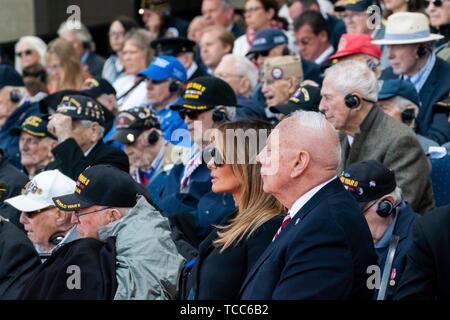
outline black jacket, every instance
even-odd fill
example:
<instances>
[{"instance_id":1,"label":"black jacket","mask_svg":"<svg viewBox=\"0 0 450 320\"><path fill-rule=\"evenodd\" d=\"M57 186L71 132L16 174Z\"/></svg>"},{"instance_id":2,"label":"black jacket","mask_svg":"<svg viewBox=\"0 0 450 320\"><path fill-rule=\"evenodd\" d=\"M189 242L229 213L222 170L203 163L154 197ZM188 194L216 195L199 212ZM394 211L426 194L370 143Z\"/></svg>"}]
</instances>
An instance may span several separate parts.
<instances>
[{"instance_id":1,"label":"black jacket","mask_svg":"<svg viewBox=\"0 0 450 320\"><path fill-rule=\"evenodd\" d=\"M95 78L101 78L102 76L102 71L106 60L104 58L93 52L90 52L87 60L86 63L89 73Z\"/></svg>"},{"instance_id":2,"label":"black jacket","mask_svg":"<svg viewBox=\"0 0 450 320\"><path fill-rule=\"evenodd\" d=\"M77 180L80 173L84 171L87 167L102 164L109 164L129 173L129 160L125 153L118 149L107 144L104 144L101 139L98 142L88 155L86 158L83 152L74 139L70 138L58 145L51 151L56 159L47 166L47 170L57 169L74 180Z\"/></svg>"},{"instance_id":3,"label":"black jacket","mask_svg":"<svg viewBox=\"0 0 450 320\"><path fill-rule=\"evenodd\" d=\"M202 300L212 299L215 300L224 300L237 299L239 290L247 274L257 260L271 242L283 219L283 216L277 216L268 221L254 232L249 239L245 239L221 253L219 248L217 248L212 244L217 238L217 228L199 245L199 251L196 263L188 279L188 297L191 290L191 298ZM226 218L220 225L225 225L230 222L230 218Z\"/></svg>"},{"instance_id":4,"label":"black jacket","mask_svg":"<svg viewBox=\"0 0 450 320\"><path fill-rule=\"evenodd\" d=\"M29 281L19 297L19 299L30 300L113 300L117 289L117 284L115 262L116 253L115 246L115 238L109 238L106 243L100 241L92 238L87 238L71 242L65 245L58 250L37 269L33 275L33 279ZM79 275L80 287L76 286L77 282L75 277ZM74 266L78 267L79 272L72 268ZM70 288L68 284L72 285Z\"/></svg>"},{"instance_id":5,"label":"black jacket","mask_svg":"<svg viewBox=\"0 0 450 320\"><path fill-rule=\"evenodd\" d=\"M4 200L11 198L20 194L22 189L28 181L28 178L11 164L3 154L3 152L0 148L0 213L3 217L8 219L14 224L21 229L23 229L22 225L19 221L19 217L20 213L14 208L6 204L4 204Z\"/></svg>"},{"instance_id":6,"label":"black jacket","mask_svg":"<svg viewBox=\"0 0 450 320\"><path fill-rule=\"evenodd\" d=\"M4 221L0 218L0 300L8 300L17 299L20 293L30 280L34 273L41 264L39 257L32 244L24 233L20 231L11 223Z\"/></svg>"},{"instance_id":7,"label":"black jacket","mask_svg":"<svg viewBox=\"0 0 450 320\"><path fill-rule=\"evenodd\" d=\"M444 206L436 209L420 218L416 224L413 233L413 242L407 256L407 264L394 299L435 299L450 300L450 294L450 206Z\"/></svg>"}]
</instances>

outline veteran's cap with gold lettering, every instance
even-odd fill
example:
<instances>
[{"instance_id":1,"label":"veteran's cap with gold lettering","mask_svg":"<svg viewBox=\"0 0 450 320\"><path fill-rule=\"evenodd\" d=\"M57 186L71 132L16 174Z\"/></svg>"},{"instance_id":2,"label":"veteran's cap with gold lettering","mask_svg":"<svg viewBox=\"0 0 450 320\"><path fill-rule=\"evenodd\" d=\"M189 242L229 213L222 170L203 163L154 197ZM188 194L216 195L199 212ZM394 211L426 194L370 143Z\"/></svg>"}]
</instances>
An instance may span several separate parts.
<instances>
[{"instance_id":1,"label":"veteran's cap with gold lettering","mask_svg":"<svg viewBox=\"0 0 450 320\"><path fill-rule=\"evenodd\" d=\"M186 109L201 112L210 110L218 106L237 107L237 101L235 93L228 83L216 77L208 76L202 76L194 79L187 83L182 102L176 105L172 105L169 109L178 111L182 109Z\"/></svg>"},{"instance_id":2,"label":"veteran's cap with gold lettering","mask_svg":"<svg viewBox=\"0 0 450 320\"><path fill-rule=\"evenodd\" d=\"M83 209L95 205L106 206L120 208L131 208L135 206L138 195L147 195L146 190L141 187L128 173L110 165L98 165L88 168L79 175L74 193L68 195L52 198L55 206L64 211L73 211Z\"/></svg>"},{"instance_id":3,"label":"veteran's cap with gold lettering","mask_svg":"<svg viewBox=\"0 0 450 320\"><path fill-rule=\"evenodd\" d=\"M49 170L38 174L29 182L26 185L23 189L21 195L3 201L20 211L25 212L32 212L48 208L54 206L52 198L73 193L75 189L76 185L74 181L57 170Z\"/></svg>"}]
</instances>

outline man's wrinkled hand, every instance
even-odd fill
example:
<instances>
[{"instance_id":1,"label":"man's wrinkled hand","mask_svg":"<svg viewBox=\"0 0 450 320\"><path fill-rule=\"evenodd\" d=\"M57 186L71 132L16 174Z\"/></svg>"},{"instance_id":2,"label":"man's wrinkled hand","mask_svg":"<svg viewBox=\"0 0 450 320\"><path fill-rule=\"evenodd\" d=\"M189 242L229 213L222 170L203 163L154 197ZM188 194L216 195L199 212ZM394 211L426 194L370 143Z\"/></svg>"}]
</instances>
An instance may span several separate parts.
<instances>
[{"instance_id":1,"label":"man's wrinkled hand","mask_svg":"<svg viewBox=\"0 0 450 320\"><path fill-rule=\"evenodd\" d=\"M49 132L53 134L57 137L59 143L60 143L68 139L73 137L72 128L72 118L68 116L61 114L55 114L50 116L50 120L47 127Z\"/></svg>"}]
</instances>

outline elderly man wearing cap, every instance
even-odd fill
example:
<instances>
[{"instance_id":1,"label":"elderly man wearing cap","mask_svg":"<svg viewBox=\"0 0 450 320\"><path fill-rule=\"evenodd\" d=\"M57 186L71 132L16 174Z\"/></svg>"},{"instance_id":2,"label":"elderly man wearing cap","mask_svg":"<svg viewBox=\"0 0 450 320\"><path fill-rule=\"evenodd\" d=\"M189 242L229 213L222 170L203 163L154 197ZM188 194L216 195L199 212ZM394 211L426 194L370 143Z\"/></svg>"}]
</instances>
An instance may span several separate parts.
<instances>
[{"instance_id":1,"label":"elderly man wearing cap","mask_svg":"<svg viewBox=\"0 0 450 320\"><path fill-rule=\"evenodd\" d=\"M381 163L375 160L369 160L352 164L341 174L340 179L346 189L353 195L360 205L370 229L378 259L378 264L381 269L381 284L377 293L377 300L391 300L406 265L406 255L412 243L412 232L414 224L418 216L412 209L408 203L403 200L401 189L397 185L394 172L388 169Z\"/></svg>"},{"instance_id":2,"label":"elderly man wearing cap","mask_svg":"<svg viewBox=\"0 0 450 320\"><path fill-rule=\"evenodd\" d=\"M304 111L310 111L319 112L319 106L321 98L320 89L321 88L309 85L305 85L300 87L290 99L287 103L274 106L270 107L269 109L272 113L277 114L280 120L287 116L288 116L297 111L303 110Z\"/></svg>"},{"instance_id":3,"label":"elderly man wearing cap","mask_svg":"<svg viewBox=\"0 0 450 320\"><path fill-rule=\"evenodd\" d=\"M301 67L300 58L293 56L284 56L280 57L270 58L265 60L263 70L263 81L262 92L266 98L267 106L269 107L288 102L289 98L294 94L300 85L303 79L303 71Z\"/></svg>"},{"instance_id":4,"label":"elderly man wearing cap","mask_svg":"<svg viewBox=\"0 0 450 320\"><path fill-rule=\"evenodd\" d=\"M420 99L414 86L411 82L404 80L396 79L394 80L384 80L378 96L378 103L384 112L409 127L413 129L415 128L415 120L419 112L420 103ZM430 146L439 146L438 143L430 139L419 134L417 134L417 138L422 146L425 153L427 153Z\"/></svg>"},{"instance_id":5,"label":"elderly man wearing cap","mask_svg":"<svg viewBox=\"0 0 450 320\"><path fill-rule=\"evenodd\" d=\"M172 137L174 132L178 129L187 129L183 121L179 116L177 112L173 112L169 106L179 103L183 92L187 77L186 72L183 66L175 57L167 56L160 56L155 58L148 68L140 72L139 76L144 77L147 82L147 102L151 108L161 120L161 129L166 140L176 144L180 143ZM181 143L186 146L190 145L186 136Z\"/></svg>"},{"instance_id":6,"label":"elderly man wearing cap","mask_svg":"<svg viewBox=\"0 0 450 320\"><path fill-rule=\"evenodd\" d=\"M186 36L188 25L186 21L171 14L171 1L167 0L141 0L141 6L139 12L142 17L142 21L147 29L158 36L158 38L167 37L173 37Z\"/></svg>"},{"instance_id":7,"label":"elderly man wearing cap","mask_svg":"<svg viewBox=\"0 0 450 320\"><path fill-rule=\"evenodd\" d=\"M53 159L52 149L58 144L56 138L53 134L49 133L47 128L48 122L48 117L41 115L35 115L27 118L24 122L21 127L12 129L10 133L14 136L19 136L19 147L21 158L22 170L30 179L32 178L41 171L45 170L46 167Z\"/></svg>"},{"instance_id":8,"label":"elderly man wearing cap","mask_svg":"<svg viewBox=\"0 0 450 320\"><path fill-rule=\"evenodd\" d=\"M384 38L385 28L385 21L381 19L383 17L378 17L378 19L374 19L373 13L369 15L371 7L377 6L380 11L382 11L377 1L373 0L343 0L335 4L335 10L344 22L346 28L346 32L350 34L366 34L377 40ZM382 70L388 66L387 52L386 48L383 47L381 60L380 61Z\"/></svg>"},{"instance_id":9,"label":"elderly man wearing cap","mask_svg":"<svg viewBox=\"0 0 450 320\"><path fill-rule=\"evenodd\" d=\"M19 169L21 169L19 148L18 141L18 137L10 135L10 130L19 127L27 117L39 113L39 107L38 103L33 103L29 100L27 91L21 77L13 67L5 65L0 65L0 149L4 150L12 164Z\"/></svg>"},{"instance_id":10,"label":"elderly man wearing cap","mask_svg":"<svg viewBox=\"0 0 450 320\"><path fill-rule=\"evenodd\" d=\"M430 33L429 20L423 13L400 12L389 16L385 36L383 40L372 41L376 44L387 45L390 67L383 71L381 79L403 79L412 82L419 94L421 104L416 121L416 132L432 139L440 144L450 141L450 125L443 114L435 112L433 105L447 95L450 90L450 64L436 57L433 51L433 42L443 38L443 36Z\"/></svg>"},{"instance_id":11,"label":"elderly man wearing cap","mask_svg":"<svg viewBox=\"0 0 450 320\"><path fill-rule=\"evenodd\" d=\"M171 109L178 110L188 127L191 138L194 143L189 160L184 164L176 164L163 181L157 179L149 187L153 199L166 215L171 216L179 214L176 219L180 219L182 225L180 229L186 235L191 234L190 243L196 246L205 238L215 225L234 210L235 205L232 197L229 193L218 194L211 191L211 174L203 157L204 150L210 143L211 130L217 125L232 118L232 112L237 102L232 88L223 80L213 77L206 76L195 79L187 84L183 100L180 105L173 105Z\"/></svg>"},{"instance_id":12,"label":"elderly man wearing cap","mask_svg":"<svg viewBox=\"0 0 450 320\"><path fill-rule=\"evenodd\" d=\"M434 206L433 194L430 176L431 171L430 165L413 131L402 125L384 113L376 103L378 96L378 89L379 85L375 75L364 62L351 60L339 63L326 70L324 82L321 91L322 98L319 109L339 132L341 144L341 162L338 169L339 174L352 163L364 160L378 160L395 172L398 184L401 188L407 201L411 204L415 211L422 213L429 212Z\"/></svg>"},{"instance_id":13,"label":"elderly man wearing cap","mask_svg":"<svg viewBox=\"0 0 450 320\"><path fill-rule=\"evenodd\" d=\"M118 140L125 146L124 150L129 158L132 171L131 174L137 182L145 186L149 185L160 173L169 171L177 161L181 161L183 153L187 154L190 149L172 145L167 142L162 135L159 121L155 114L147 107L137 107L123 112L118 115L115 121L117 129L116 133L111 138L111 140Z\"/></svg>"},{"instance_id":14,"label":"elderly man wearing cap","mask_svg":"<svg viewBox=\"0 0 450 320\"><path fill-rule=\"evenodd\" d=\"M89 166L100 164L110 164L128 173L129 171L129 162L127 156L120 150L104 143L102 140L104 134L105 118L105 114L102 108L94 99L87 96L77 95L68 95L63 97L57 108L56 113L51 116L48 125L48 131L58 138L58 145L52 150L55 160L48 165L47 169L58 169L66 175L75 180L82 171Z\"/></svg>"},{"instance_id":15,"label":"elderly man wearing cap","mask_svg":"<svg viewBox=\"0 0 450 320\"><path fill-rule=\"evenodd\" d=\"M102 296L101 299L115 299L122 300L139 299L171 299L176 294L178 275L183 259L179 254L170 236L170 228L167 221L147 200L148 192L131 178L129 174L108 165L99 165L88 168L79 175L74 193L53 198L54 205L63 212L72 212L72 222L76 224L76 229L82 239L68 244L56 253L51 262L39 270L23 295L23 299L66 299L70 297L74 299L88 299L97 298L109 291L108 297ZM66 285L66 280L61 281L59 274L64 273L63 280L67 276L66 271L71 264L80 265L82 286L76 290ZM103 261L106 256L112 256L112 262L94 264ZM98 247L103 248L99 253L93 254ZM89 264L90 268L84 267L84 263ZM48 279L51 274L54 278Z\"/></svg>"},{"instance_id":16,"label":"elderly man wearing cap","mask_svg":"<svg viewBox=\"0 0 450 320\"><path fill-rule=\"evenodd\" d=\"M377 45L371 43L372 39L371 35L361 34L349 34L345 33L347 34L343 34L340 40L337 52L330 56L328 59L332 61L332 64L348 60L356 60L365 61L370 68L374 71L378 78L381 73L380 63L381 53L381 48Z\"/></svg>"},{"instance_id":17,"label":"elderly man wearing cap","mask_svg":"<svg viewBox=\"0 0 450 320\"><path fill-rule=\"evenodd\" d=\"M187 75L187 80L206 75L206 74L196 61L194 51L196 48L196 43L186 38L180 37L175 38L162 38L154 40L151 44L151 47L156 51L156 55L161 56L173 56L177 58L184 67L186 71Z\"/></svg>"},{"instance_id":18,"label":"elderly man wearing cap","mask_svg":"<svg viewBox=\"0 0 450 320\"><path fill-rule=\"evenodd\" d=\"M77 233L72 229L73 225L71 221L71 213L64 212L56 208L52 200L53 197L70 194L75 191L75 182L57 170L49 170L36 175L25 187L21 195L5 200L5 202L21 212L20 217L20 221L24 226L25 231L37 250L39 254L51 253L55 248L78 238Z\"/></svg>"}]
</instances>

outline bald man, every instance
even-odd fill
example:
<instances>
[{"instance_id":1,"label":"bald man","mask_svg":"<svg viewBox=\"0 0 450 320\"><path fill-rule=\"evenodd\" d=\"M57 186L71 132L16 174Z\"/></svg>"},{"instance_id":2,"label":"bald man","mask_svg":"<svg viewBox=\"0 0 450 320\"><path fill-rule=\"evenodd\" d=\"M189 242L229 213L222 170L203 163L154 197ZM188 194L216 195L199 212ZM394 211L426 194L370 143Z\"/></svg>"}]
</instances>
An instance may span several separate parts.
<instances>
[{"instance_id":1,"label":"bald man","mask_svg":"<svg viewBox=\"0 0 450 320\"><path fill-rule=\"evenodd\" d=\"M339 141L335 130L320 113L302 111L282 121L270 135L266 146L256 159L262 164L261 172L265 192L273 195L288 208L289 212L276 234L272 242L248 274L241 290L241 298L245 300L340 299L370 299L373 295L367 284L368 277L367 268L377 262L370 232L359 205L336 177L336 171L340 156Z\"/></svg>"}]
</instances>

